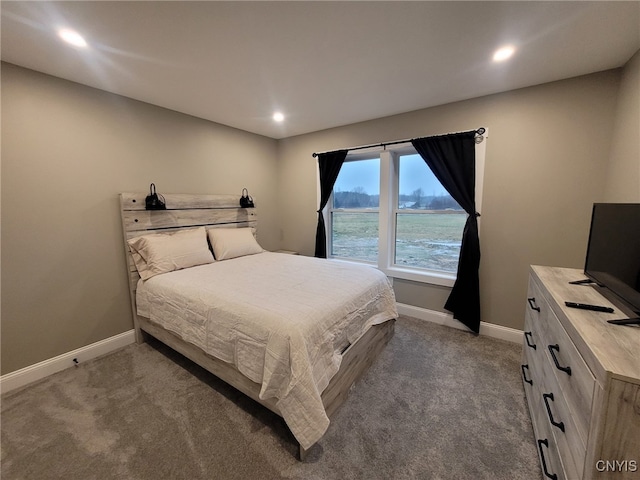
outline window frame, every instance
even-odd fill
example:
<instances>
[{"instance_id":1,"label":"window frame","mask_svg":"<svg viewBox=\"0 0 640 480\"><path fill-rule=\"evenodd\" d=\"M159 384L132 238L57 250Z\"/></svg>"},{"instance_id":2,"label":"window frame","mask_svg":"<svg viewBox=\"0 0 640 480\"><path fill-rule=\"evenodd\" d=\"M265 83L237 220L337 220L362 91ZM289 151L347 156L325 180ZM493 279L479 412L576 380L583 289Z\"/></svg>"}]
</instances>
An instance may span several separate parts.
<instances>
[{"instance_id":1,"label":"window frame","mask_svg":"<svg viewBox=\"0 0 640 480\"><path fill-rule=\"evenodd\" d=\"M380 182L379 205L378 209L367 209L366 213L378 212L379 225L378 230L378 257L377 262L371 262L343 257L332 256L332 242L333 232L332 215L334 211L364 213L362 209L333 209L333 191L323 212L325 223L328 227L327 232L327 258L333 261L362 264L376 267L389 277L449 287L453 286L456 279L456 273L443 272L424 268L401 266L395 264L396 219L399 211L398 205L399 173L399 156L417 153L411 143L407 143L385 148L377 147L348 154L345 162L369 159L376 156L380 157ZM477 211L481 212L487 137L488 139L488 129L486 129L481 142L476 144L476 172L475 201ZM478 227L480 233L480 217L478 217Z\"/></svg>"}]
</instances>

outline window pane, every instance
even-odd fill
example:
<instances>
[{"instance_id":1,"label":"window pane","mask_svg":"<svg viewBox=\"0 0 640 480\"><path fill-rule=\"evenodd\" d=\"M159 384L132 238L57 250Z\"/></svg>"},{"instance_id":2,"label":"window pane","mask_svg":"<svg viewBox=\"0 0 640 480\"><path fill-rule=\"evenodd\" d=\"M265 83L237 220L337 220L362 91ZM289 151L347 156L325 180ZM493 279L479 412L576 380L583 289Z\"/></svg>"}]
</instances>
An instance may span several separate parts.
<instances>
[{"instance_id":1,"label":"window pane","mask_svg":"<svg viewBox=\"0 0 640 480\"><path fill-rule=\"evenodd\" d=\"M379 204L380 172L380 163L379 158L344 162L334 186L333 205L334 208L378 208Z\"/></svg>"},{"instance_id":2,"label":"window pane","mask_svg":"<svg viewBox=\"0 0 640 480\"><path fill-rule=\"evenodd\" d=\"M378 217L380 178L380 160L377 158L349 161L343 164L334 187L333 196L333 209L339 209L360 210L361 212L345 212L333 211L331 219L331 256L359 260L377 263L378 251Z\"/></svg>"},{"instance_id":3,"label":"window pane","mask_svg":"<svg viewBox=\"0 0 640 480\"><path fill-rule=\"evenodd\" d=\"M377 263L378 249L378 212L358 213L335 212L335 210L332 214L332 232L331 255L334 256L367 261Z\"/></svg>"},{"instance_id":4,"label":"window pane","mask_svg":"<svg viewBox=\"0 0 640 480\"><path fill-rule=\"evenodd\" d=\"M396 265L417 267L446 272L456 273L458 264L462 235L467 216L463 210L461 213L450 211L446 213L413 214L407 213L398 213L396 217L396 240L395 261Z\"/></svg>"},{"instance_id":5,"label":"window pane","mask_svg":"<svg viewBox=\"0 0 640 480\"><path fill-rule=\"evenodd\" d=\"M396 217L395 264L401 266L416 267L452 273L456 274L463 229L467 217L464 211L447 192L421 157L417 154L399 156L399 173L398 204L399 212ZM420 210L420 213L400 213L404 209Z\"/></svg>"},{"instance_id":6,"label":"window pane","mask_svg":"<svg viewBox=\"0 0 640 480\"><path fill-rule=\"evenodd\" d=\"M398 207L402 209L404 208L438 210L450 209L459 210L463 210L458 204L448 193L435 176L422 158L417 154L403 155L399 157L399 188Z\"/></svg>"}]
</instances>

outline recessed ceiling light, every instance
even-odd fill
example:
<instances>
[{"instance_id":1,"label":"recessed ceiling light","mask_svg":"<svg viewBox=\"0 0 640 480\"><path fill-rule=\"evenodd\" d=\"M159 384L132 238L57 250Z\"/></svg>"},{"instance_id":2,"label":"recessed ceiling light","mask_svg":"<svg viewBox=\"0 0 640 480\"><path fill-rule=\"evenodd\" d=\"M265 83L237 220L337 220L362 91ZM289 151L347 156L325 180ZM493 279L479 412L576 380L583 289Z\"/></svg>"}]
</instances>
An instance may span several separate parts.
<instances>
[{"instance_id":1,"label":"recessed ceiling light","mask_svg":"<svg viewBox=\"0 0 640 480\"><path fill-rule=\"evenodd\" d=\"M515 52L515 48L511 46L506 46L499 49L495 52L493 56L493 60L496 62L500 62L506 60L511 57L514 53Z\"/></svg>"},{"instance_id":2,"label":"recessed ceiling light","mask_svg":"<svg viewBox=\"0 0 640 480\"><path fill-rule=\"evenodd\" d=\"M83 48L87 47L87 43L81 35L75 31L67 29L62 29L58 31L58 35L66 42L74 46Z\"/></svg>"},{"instance_id":3,"label":"recessed ceiling light","mask_svg":"<svg viewBox=\"0 0 640 480\"><path fill-rule=\"evenodd\" d=\"M284 115L280 112L275 112L273 116L273 120L277 122L282 122L284 119Z\"/></svg>"}]
</instances>

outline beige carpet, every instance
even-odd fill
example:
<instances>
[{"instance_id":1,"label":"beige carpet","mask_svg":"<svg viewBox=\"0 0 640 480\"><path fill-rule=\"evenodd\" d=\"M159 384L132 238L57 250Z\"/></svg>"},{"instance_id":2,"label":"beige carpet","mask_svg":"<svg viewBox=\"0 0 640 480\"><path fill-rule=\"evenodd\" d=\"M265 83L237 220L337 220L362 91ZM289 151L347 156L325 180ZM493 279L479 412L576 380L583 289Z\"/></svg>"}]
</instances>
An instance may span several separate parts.
<instances>
[{"instance_id":1,"label":"beige carpet","mask_svg":"<svg viewBox=\"0 0 640 480\"><path fill-rule=\"evenodd\" d=\"M356 385L345 405L337 412L323 440L312 449L305 464L296 460L297 445L281 419L161 344L132 345L110 355L77 366L2 397L1 424L1 476L2 480L91 479L384 479L541 479L530 420L526 409L520 374L520 346L401 316L396 325L396 335L364 379Z\"/></svg>"}]
</instances>

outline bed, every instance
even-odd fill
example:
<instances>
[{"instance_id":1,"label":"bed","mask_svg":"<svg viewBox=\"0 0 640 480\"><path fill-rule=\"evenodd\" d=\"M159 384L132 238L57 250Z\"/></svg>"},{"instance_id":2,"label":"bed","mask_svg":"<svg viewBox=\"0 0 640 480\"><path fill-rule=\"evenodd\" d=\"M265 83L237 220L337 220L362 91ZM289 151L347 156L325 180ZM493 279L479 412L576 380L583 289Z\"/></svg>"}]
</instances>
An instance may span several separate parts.
<instances>
[{"instance_id":1,"label":"bed","mask_svg":"<svg viewBox=\"0 0 640 480\"><path fill-rule=\"evenodd\" d=\"M237 195L165 195L167 210L145 211L145 193L124 193L119 196L129 278L131 304L137 341L142 343L147 335L151 335L282 417L298 442L301 461L326 431L331 416L346 399L350 388L366 371L392 337L397 314L393 292L386 277L374 268L264 250L255 239L258 208L240 208Z\"/></svg>"}]
</instances>

